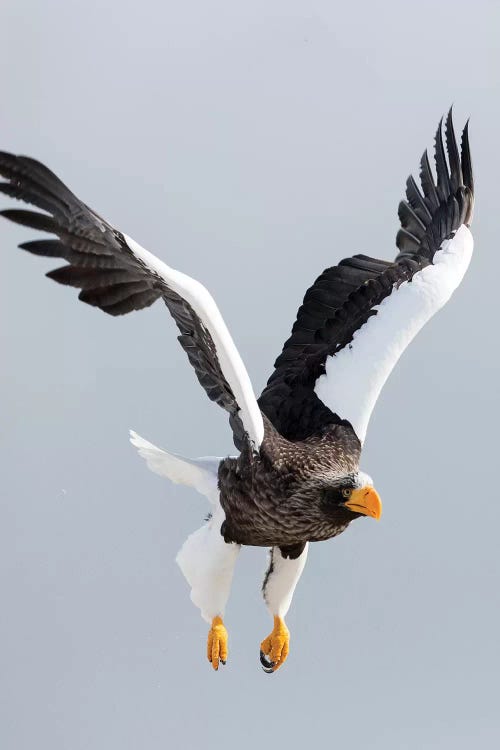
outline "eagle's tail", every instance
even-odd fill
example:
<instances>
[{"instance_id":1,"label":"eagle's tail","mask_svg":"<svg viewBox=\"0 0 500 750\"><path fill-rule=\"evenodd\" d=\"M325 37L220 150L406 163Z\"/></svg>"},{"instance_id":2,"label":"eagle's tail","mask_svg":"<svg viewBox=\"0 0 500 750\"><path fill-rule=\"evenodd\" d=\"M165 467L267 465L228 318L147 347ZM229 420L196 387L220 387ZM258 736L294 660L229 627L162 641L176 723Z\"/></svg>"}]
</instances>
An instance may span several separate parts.
<instances>
[{"instance_id":1,"label":"eagle's tail","mask_svg":"<svg viewBox=\"0 0 500 750\"><path fill-rule=\"evenodd\" d=\"M221 458L207 457L195 459L190 459L164 451L141 437L131 429L130 434L130 441L137 448L140 455L145 459L150 470L157 474L169 478L172 482L191 486L209 499L213 505L218 499L218 468Z\"/></svg>"}]
</instances>

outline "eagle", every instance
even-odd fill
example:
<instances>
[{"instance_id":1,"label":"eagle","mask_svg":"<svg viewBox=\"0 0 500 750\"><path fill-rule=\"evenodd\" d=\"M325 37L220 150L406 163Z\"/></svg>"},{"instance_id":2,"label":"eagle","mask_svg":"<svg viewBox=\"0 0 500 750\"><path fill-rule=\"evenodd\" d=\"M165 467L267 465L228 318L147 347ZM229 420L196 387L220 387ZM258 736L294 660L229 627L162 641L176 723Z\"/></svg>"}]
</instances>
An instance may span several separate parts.
<instances>
[{"instance_id":1,"label":"eagle","mask_svg":"<svg viewBox=\"0 0 500 750\"><path fill-rule=\"evenodd\" d=\"M265 673L274 673L288 659L290 635L285 619L307 558L309 543L334 538L360 517L381 518L382 503L369 475L360 470L360 457L370 417L381 388L407 345L434 313L446 303L463 278L472 256L473 242L469 227L473 216L474 190L467 121L458 147L450 109L444 126L440 120L434 142L435 171L425 150L420 162L420 187L411 175L406 182L406 198L398 206L400 225L396 238L398 253L392 262L358 253L323 271L306 292L289 336L260 397L256 397L243 362L212 296L201 283L174 269L114 227L74 195L54 173L33 158L0 152L0 192L42 210L10 208L0 213L9 220L54 236L26 242L18 246L33 255L64 259L68 263L46 274L54 282L80 288L79 299L115 317L163 301L180 331L178 339L208 397L228 412L236 456L190 459L162 450L131 431L131 441L153 472L194 488L207 498L211 509L202 527L187 538L176 559L191 589L191 598L209 625L206 656L215 671L228 660L228 633L223 620L236 561L243 544L269 548L269 561L261 589L274 626L260 646L260 660Z\"/></svg>"}]
</instances>

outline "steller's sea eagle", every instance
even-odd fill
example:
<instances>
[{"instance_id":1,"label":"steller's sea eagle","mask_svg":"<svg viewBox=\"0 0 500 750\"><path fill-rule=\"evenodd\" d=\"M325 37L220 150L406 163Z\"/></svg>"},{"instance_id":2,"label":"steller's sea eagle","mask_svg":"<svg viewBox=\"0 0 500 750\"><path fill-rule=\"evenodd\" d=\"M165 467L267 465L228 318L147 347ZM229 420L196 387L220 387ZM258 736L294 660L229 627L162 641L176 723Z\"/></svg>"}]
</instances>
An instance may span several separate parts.
<instances>
[{"instance_id":1,"label":"steller's sea eagle","mask_svg":"<svg viewBox=\"0 0 500 750\"><path fill-rule=\"evenodd\" d=\"M48 168L31 158L0 152L1 192L36 206L45 213L13 209L1 211L7 219L58 237L27 242L19 246L35 255L66 259L69 263L46 274L57 282L80 288L79 299L114 316L149 306L161 297L180 330L179 340L208 396L228 412L238 456L190 460L165 452L131 432L131 440L154 472L193 487L208 498L212 510L206 523L186 540L176 559L191 588L191 597L210 626L206 652L214 670L227 661L227 635L223 619L235 563L242 544L270 547L270 558L263 585L263 595L274 622L272 633L261 642L260 657L265 672L275 672L287 659L290 635L284 620L306 561L309 542L326 540L343 532L354 519L364 516L380 519L382 503L370 477L358 468L370 415L382 387L404 349L433 314L446 303L463 278L472 254L473 177L466 124L458 149L450 109L445 126L446 157L440 121L435 140L436 181L426 151L420 161L420 189L411 175L406 182L406 199L398 205L401 225L395 241L399 251L393 262L357 254L324 271L306 293L290 335L260 398L256 399L249 376L213 298L199 282L175 270L116 229L76 197Z\"/></svg>"}]
</instances>

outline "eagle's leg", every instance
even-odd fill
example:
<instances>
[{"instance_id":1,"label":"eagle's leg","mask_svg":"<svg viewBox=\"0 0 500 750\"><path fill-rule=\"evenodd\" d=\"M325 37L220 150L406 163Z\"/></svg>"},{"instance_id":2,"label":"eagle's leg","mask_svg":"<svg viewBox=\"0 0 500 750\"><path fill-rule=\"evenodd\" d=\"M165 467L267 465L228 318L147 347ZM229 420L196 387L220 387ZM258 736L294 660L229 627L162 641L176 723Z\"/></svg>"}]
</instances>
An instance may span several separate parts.
<instances>
[{"instance_id":1,"label":"eagle's leg","mask_svg":"<svg viewBox=\"0 0 500 750\"><path fill-rule=\"evenodd\" d=\"M225 607L229 596L235 564L240 548L238 544L225 542L220 530L225 516L219 505L207 524L189 536L177 556L177 562L191 587L191 600L200 609L202 617L210 624L207 642L207 658L216 671L221 663L226 664L228 649L228 635L223 620Z\"/></svg>"},{"instance_id":2,"label":"eagle's leg","mask_svg":"<svg viewBox=\"0 0 500 750\"><path fill-rule=\"evenodd\" d=\"M290 635L284 619L290 606L294 591L304 567L307 558L308 546L307 542L291 546L271 548L269 566L265 575L262 589L264 598L270 612L274 619L274 629L261 643L260 658L263 669L267 673L272 673L282 666L288 655Z\"/></svg>"}]
</instances>

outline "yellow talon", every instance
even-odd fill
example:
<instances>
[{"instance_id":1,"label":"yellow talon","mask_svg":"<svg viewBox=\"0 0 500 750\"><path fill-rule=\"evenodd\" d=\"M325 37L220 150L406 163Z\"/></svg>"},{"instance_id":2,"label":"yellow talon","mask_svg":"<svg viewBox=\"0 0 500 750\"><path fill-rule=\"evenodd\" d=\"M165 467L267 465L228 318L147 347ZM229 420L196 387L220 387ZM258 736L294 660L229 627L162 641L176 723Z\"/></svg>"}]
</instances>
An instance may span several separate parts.
<instances>
[{"instance_id":1,"label":"yellow talon","mask_svg":"<svg viewBox=\"0 0 500 750\"><path fill-rule=\"evenodd\" d=\"M207 646L207 657L214 670L218 670L219 663L225 664L228 657L228 633L220 616L213 617L211 628L208 633Z\"/></svg>"},{"instance_id":2,"label":"yellow talon","mask_svg":"<svg viewBox=\"0 0 500 750\"><path fill-rule=\"evenodd\" d=\"M274 627L272 633L263 640L261 644L260 658L264 671L270 673L275 671L280 668L288 656L289 650L290 633L283 619L278 616L274 616Z\"/></svg>"}]
</instances>

